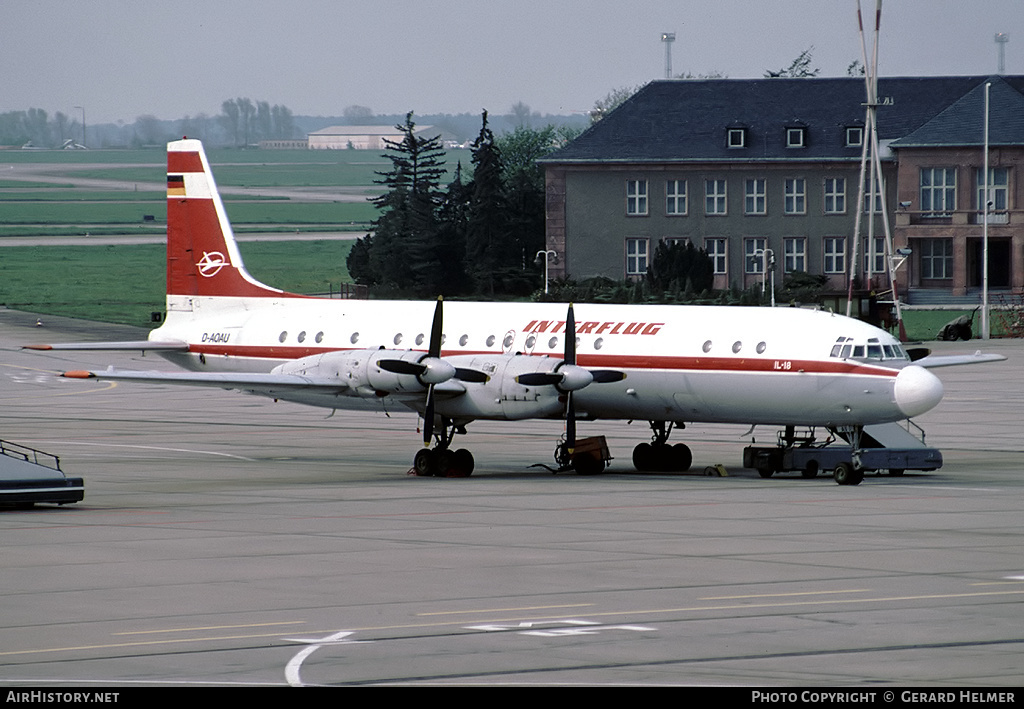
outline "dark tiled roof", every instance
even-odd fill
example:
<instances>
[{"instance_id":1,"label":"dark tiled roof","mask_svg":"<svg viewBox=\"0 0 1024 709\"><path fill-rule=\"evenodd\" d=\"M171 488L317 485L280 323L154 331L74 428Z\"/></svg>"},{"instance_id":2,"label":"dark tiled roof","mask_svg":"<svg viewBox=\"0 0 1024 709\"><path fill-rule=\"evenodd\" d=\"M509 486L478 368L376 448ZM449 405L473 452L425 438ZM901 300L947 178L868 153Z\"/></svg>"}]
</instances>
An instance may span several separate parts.
<instances>
[{"instance_id":1,"label":"dark tiled roof","mask_svg":"<svg viewBox=\"0 0 1024 709\"><path fill-rule=\"evenodd\" d=\"M976 146L984 143L984 83L991 83L989 94L989 144L995 146L1024 145L1024 95L1000 77L992 77L987 82L983 81L951 105L915 130L892 143L893 148L956 146L965 145Z\"/></svg>"},{"instance_id":2,"label":"dark tiled roof","mask_svg":"<svg viewBox=\"0 0 1024 709\"><path fill-rule=\"evenodd\" d=\"M568 145L544 159L544 163L720 161L859 160L861 148L845 146L845 128L864 124L865 83L861 77L826 78L727 80L657 80L650 83ZM878 94L881 104L877 111L880 140L892 140L910 135L983 85L988 77L952 77L880 78ZM807 127L806 148L786 148L786 127ZM1008 98L1013 94L1024 100L1024 76L1000 78ZM727 148L727 128L746 128L746 147ZM1023 142L1024 130L1016 129L1017 142Z\"/></svg>"}]
</instances>

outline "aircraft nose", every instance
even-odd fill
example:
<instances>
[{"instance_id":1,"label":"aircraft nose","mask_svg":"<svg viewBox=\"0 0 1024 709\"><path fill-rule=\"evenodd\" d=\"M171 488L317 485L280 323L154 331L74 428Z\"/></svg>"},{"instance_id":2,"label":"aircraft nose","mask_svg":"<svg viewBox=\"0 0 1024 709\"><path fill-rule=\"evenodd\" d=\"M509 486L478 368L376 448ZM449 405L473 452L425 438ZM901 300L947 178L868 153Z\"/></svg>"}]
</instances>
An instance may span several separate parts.
<instances>
[{"instance_id":1,"label":"aircraft nose","mask_svg":"<svg viewBox=\"0 0 1024 709\"><path fill-rule=\"evenodd\" d=\"M908 418L922 414L933 408L941 401L943 394L943 385L937 377L925 368L915 365L911 365L902 369L896 377L894 388L894 398L898 407Z\"/></svg>"}]
</instances>

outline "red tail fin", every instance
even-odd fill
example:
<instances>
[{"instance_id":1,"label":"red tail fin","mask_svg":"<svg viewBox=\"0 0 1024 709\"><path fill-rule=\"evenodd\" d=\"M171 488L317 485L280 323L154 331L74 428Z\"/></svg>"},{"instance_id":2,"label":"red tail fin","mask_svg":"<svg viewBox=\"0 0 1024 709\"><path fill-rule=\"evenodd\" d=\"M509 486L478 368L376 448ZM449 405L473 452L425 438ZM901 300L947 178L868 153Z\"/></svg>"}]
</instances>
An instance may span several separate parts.
<instances>
[{"instance_id":1,"label":"red tail fin","mask_svg":"<svg viewBox=\"0 0 1024 709\"><path fill-rule=\"evenodd\" d=\"M167 295L204 296L274 297L282 295L282 291L266 286L250 276L244 266L200 140L185 140L168 143L167 240Z\"/></svg>"}]
</instances>

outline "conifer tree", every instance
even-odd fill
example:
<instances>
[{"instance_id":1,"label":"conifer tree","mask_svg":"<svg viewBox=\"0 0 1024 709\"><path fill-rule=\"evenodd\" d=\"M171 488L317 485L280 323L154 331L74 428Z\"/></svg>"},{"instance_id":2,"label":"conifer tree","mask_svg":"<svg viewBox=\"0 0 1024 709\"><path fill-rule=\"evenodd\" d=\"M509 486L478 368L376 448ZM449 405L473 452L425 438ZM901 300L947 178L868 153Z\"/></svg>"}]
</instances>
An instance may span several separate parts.
<instances>
[{"instance_id":1,"label":"conifer tree","mask_svg":"<svg viewBox=\"0 0 1024 709\"><path fill-rule=\"evenodd\" d=\"M440 264L436 246L438 223L437 209L443 199L438 186L444 174L443 150L438 136L427 138L416 136L412 112L408 112L405 123L395 126L403 135L399 142L385 140L386 156L393 165L388 173L378 173L379 179L374 182L387 187L385 193L371 200L382 213L374 223L374 237L368 244L370 275L377 283L386 287L428 297L434 295L440 281Z\"/></svg>"},{"instance_id":2,"label":"conifer tree","mask_svg":"<svg viewBox=\"0 0 1024 709\"><path fill-rule=\"evenodd\" d=\"M488 126L487 111L483 111L481 131L472 145L472 159L474 166L472 193L468 214L466 244L467 269L473 277L477 291L492 296L500 289L501 272L509 267L510 259L506 220L506 214L501 175L502 170L501 157L492 132Z\"/></svg>"}]
</instances>

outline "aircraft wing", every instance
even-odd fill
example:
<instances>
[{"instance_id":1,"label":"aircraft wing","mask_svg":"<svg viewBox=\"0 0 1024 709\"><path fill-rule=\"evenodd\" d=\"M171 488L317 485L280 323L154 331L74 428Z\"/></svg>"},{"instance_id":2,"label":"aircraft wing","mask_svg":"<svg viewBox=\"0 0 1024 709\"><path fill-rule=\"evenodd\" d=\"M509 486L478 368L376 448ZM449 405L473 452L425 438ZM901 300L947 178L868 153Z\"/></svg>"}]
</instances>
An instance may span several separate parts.
<instances>
[{"instance_id":1,"label":"aircraft wing","mask_svg":"<svg viewBox=\"0 0 1024 709\"><path fill-rule=\"evenodd\" d=\"M66 378L120 381L139 381L160 384L188 385L236 390L272 397L287 398L288 392L304 391L341 396L359 396L349 386L335 378L311 377L301 375L272 373L148 371L116 369L112 367L102 371L77 370L67 371L60 375ZM435 391L440 395L454 396L464 392L465 388L460 382L448 381L435 386ZM410 392L407 397L418 399L422 397L422 393Z\"/></svg>"},{"instance_id":2,"label":"aircraft wing","mask_svg":"<svg viewBox=\"0 0 1024 709\"><path fill-rule=\"evenodd\" d=\"M61 343L49 344L25 345L23 349L46 351L56 350L83 351L91 350L98 351L188 351L189 347L187 343L180 341L158 341L140 340L138 341Z\"/></svg>"},{"instance_id":3,"label":"aircraft wing","mask_svg":"<svg viewBox=\"0 0 1024 709\"><path fill-rule=\"evenodd\" d=\"M991 353L985 354L979 350L972 354L944 355L940 355L930 354L913 362L916 365L926 368L933 368L1000 361L1007 360L1005 356Z\"/></svg>"},{"instance_id":4,"label":"aircraft wing","mask_svg":"<svg viewBox=\"0 0 1024 709\"><path fill-rule=\"evenodd\" d=\"M243 389L249 391L260 391L272 389L282 390L327 387L340 392L349 387L336 381L328 381L297 375L263 373L181 372L148 371L115 369L111 367L102 371L76 370L64 372L61 376L66 378L123 381L139 381L162 384L179 384L229 389Z\"/></svg>"}]
</instances>

